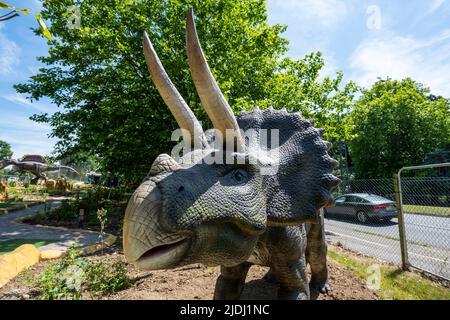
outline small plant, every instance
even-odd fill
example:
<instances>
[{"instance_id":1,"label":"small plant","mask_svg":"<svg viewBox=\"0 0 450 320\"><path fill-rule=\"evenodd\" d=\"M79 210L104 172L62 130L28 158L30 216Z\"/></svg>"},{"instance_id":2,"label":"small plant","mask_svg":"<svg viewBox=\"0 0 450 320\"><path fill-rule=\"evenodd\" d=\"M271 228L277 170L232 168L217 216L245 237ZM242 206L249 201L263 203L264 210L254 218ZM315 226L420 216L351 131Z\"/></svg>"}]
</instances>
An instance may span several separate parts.
<instances>
[{"instance_id":1,"label":"small plant","mask_svg":"<svg viewBox=\"0 0 450 320\"><path fill-rule=\"evenodd\" d=\"M87 262L84 258L80 258L80 251L76 249L73 245L65 254L60 262L51 264L40 274L37 280L37 284L40 293L38 298L44 300L78 300L82 298L82 285L85 280L85 274L84 269L86 269Z\"/></svg>"},{"instance_id":2,"label":"small plant","mask_svg":"<svg viewBox=\"0 0 450 320\"><path fill-rule=\"evenodd\" d=\"M49 209L48 206L47 202L49 194L48 193L44 193L43 195L44 207L44 213L47 214Z\"/></svg>"},{"instance_id":3,"label":"small plant","mask_svg":"<svg viewBox=\"0 0 450 320\"><path fill-rule=\"evenodd\" d=\"M98 261L89 264L86 270L87 287L92 297L98 297L102 295L114 293L128 288L131 286L132 282L127 273L126 265L124 262L120 261L109 264Z\"/></svg>"},{"instance_id":4,"label":"small plant","mask_svg":"<svg viewBox=\"0 0 450 320\"><path fill-rule=\"evenodd\" d=\"M100 223L100 235L101 241L102 255L103 253L103 249L104 245L103 238L105 233L104 230L106 225L107 219L107 210L103 208L97 210L97 217Z\"/></svg>"},{"instance_id":5,"label":"small plant","mask_svg":"<svg viewBox=\"0 0 450 320\"><path fill-rule=\"evenodd\" d=\"M126 264L120 260L112 263L108 263L101 261L94 261L81 257L81 251L76 249L73 245L65 254L59 262L51 264L37 277L37 286L39 290L38 299L45 300L78 300L82 299L83 290L86 289L92 298L97 298L103 295L117 292L126 289L132 285L132 281L127 274Z\"/></svg>"}]
</instances>

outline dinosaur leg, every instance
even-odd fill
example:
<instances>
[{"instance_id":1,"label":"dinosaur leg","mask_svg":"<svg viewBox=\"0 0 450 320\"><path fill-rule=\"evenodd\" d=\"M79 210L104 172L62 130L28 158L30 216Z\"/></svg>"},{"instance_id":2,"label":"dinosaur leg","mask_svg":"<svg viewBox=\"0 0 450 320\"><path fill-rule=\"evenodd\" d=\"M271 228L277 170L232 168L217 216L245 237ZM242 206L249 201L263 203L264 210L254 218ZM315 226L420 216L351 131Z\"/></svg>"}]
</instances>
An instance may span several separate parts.
<instances>
[{"instance_id":1,"label":"dinosaur leg","mask_svg":"<svg viewBox=\"0 0 450 320\"><path fill-rule=\"evenodd\" d=\"M331 290L328 281L327 254L327 246L325 238L323 215L323 211L321 209L321 223L317 224L311 224L307 236L306 259L310 266L311 272L310 288L318 291L321 293L326 293Z\"/></svg>"},{"instance_id":2,"label":"dinosaur leg","mask_svg":"<svg viewBox=\"0 0 450 320\"><path fill-rule=\"evenodd\" d=\"M249 269L252 264L247 262L243 263L233 267L227 267L221 266L221 274L217 280L215 289L214 298L216 300L238 300L242 292L244 286L247 273Z\"/></svg>"},{"instance_id":3,"label":"dinosaur leg","mask_svg":"<svg viewBox=\"0 0 450 320\"><path fill-rule=\"evenodd\" d=\"M303 254L299 259L292 261L288 261L285 263L278 261L276 266L274 266L273 272L280 285L277 298L281 300L308 300L310 297L307 274L306 269L306 260Z\"/></svg>"},{"instance_id":4,"label":"dinosaur leg","mask_svg":"<svg viewBox=\"0 0 450 320\"><path fill-rule=\"evenodd\" d=\"M37 184L37 183L39 179L39 177L33 177L35 178L31 179L30 183L34 185Z\"/></svg>"},{"instance_id":5,"label":"dinosaur leg","mask_svg":"<svg viewBox=\"0 0 450 320\"><path fill-rule=\"evenodd\" d=\"M275 275L272 269L272 268L265 274L266 275L262 278L266 281L273 284L278 284L278 280L277 280Z\"/></svg>"}]
</instances>

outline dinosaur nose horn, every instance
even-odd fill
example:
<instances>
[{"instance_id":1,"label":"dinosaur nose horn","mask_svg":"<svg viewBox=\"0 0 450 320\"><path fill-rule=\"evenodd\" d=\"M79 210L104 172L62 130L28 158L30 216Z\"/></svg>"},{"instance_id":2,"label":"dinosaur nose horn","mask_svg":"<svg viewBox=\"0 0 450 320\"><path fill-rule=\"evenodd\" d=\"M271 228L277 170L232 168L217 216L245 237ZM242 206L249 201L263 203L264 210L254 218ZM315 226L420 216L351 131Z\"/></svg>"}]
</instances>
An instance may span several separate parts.
<instances>
[{"instance_id":1,"label":"dinosaur nose horn","mask_svg":"<svg viewBox=\"0 0 450 320\"><path fill-rule=\"evenodd\" d=\"M165 172L171 172L175 171L179 169L179 165L176 160L167 154L161 154L156 158L151 167L149 174L149 176L154 176L160 173Z\"/></svg>"}]
</instances>

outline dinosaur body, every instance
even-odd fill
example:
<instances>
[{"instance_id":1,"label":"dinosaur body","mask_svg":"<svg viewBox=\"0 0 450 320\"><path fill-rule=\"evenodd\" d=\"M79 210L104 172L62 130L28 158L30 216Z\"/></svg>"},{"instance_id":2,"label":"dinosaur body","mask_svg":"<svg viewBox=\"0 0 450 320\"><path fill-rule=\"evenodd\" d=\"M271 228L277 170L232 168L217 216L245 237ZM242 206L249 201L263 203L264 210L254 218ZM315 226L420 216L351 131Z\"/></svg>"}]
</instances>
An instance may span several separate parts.
<instances>
[{"instance_id":1,"label":"dinosaur body","mask_svg":"<svg viewBox=\"0 0 450 320\"><path fill-rule=\"evenodd\" d=\"M42 156L26 155L20 160L10 159L0 160L0 169L1 169L7 166L12 165L14 169L20 172L29 172L36 177L32 179L32 183L36 183L40 179L47 180L46 172L59 170L62 169L69 170L77 174L79 173L74 169L70 167L61 165L52 165L48 164Z\"/></svg>"},{"instance_id":2,"label":"dinosaur body","mask_svg":"<svg viewBox=\"0 0 450 320\"><path fill-rule=\"evenodd\" d=\"M322 140L323 130L314 128L313 121L303 120L299 114L270 108L263 110L256 108L235 117L214 79L201 49L191 10L187 22L187 41L189 65L196 89L215 129L213 136L204 133L201 126L168 77L146 33L144 35L144 53L154 83L183 131L183 141L194 148L176 160L167 154L160 155L154 162L147 177L134 193L128 204L123 226L124 252L127 260L144 270L173 268L192 263L221 266L221 274L217 280L214 299L236 299L240 296L248 269L254 264L270 266L270 276L279 282L278 298L283 299L308 299L310 295L306 269L307 263L311 266L312 276L310 284L323 292L328 289L327 278L326 249L321 208L332 203L331 191L340 182L331 172L337 162L328 155L329 144ZM217 144L217 137L225 137L225 142Z\"/></svg>"}]
</instances>

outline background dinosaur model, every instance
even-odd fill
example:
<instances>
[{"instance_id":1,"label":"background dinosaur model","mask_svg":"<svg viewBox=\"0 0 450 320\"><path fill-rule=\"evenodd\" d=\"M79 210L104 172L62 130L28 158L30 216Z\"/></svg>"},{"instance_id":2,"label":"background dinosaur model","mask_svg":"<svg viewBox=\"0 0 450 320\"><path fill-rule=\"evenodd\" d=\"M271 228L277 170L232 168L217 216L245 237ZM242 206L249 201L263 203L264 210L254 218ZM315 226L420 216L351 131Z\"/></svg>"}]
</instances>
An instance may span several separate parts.
<instances>
[{"instance_id":1,"label":"background dinosaur model","mask_svg":"<svg viewBox=\"0 0 450 320\"><path fill-rule=\"evenodd\" d=\"M328 154L329 144L321 139L323 130L314 128L311 121L302 120L299 113L291 114L284 110L258 109L235 116L220 90L207 64L198 39L191 10L187 21L187 51L192 76L201 100L215 129L225 135L226 129L232 129L236 149L215 150L210 137L203 132L201 125L171 82L152 46L147 34L144 32L144 53L153 81L184 133L184 141L192 141L197 148L182 157L178 162L167 154L162 154L155 160L147 177L134 193L129 202L124 222L124 250L127 260L145 270L173 268L192 263L221 266L221 274L217 281L214 299L236 299L240 296L248 269L253 264L269 266L271 275L280 283L278 299L308 299L310 295L306 267L310 264L312 275L310 284L323 292L328 291L325 239L320 209L332 203L331 190L340 182L331 172L336 163ZM280 156L258 156L263 146L262 133L264 129L279 129L279 146L275 151ZM207 163L204 158L222 153L235 160L230 163ZM248 140L241 132L251 129L257 134ZM277 168L274 174L262 174L262 169Z\"/></svg>"},{"instance_id":2,"label":"background dinosaur model","mask_svg":"<svg viewBox=\"0 0 450 320\"><path fill-rule=\"evenodd\" d=\"M22 159L18 160L12 159L8 159L0 160L0 169L1 169L7 166L12 165L16 171L22 172L29 172L35 176L31 181L31 183L36 183L40 179L47 180L46 172L54 171L62 169L71 171L78 175L79 173L74 169L68 166L58 165L54 165L48 164L44 157L37 155L25 155Z\"/></svg>"}]
</instances>

